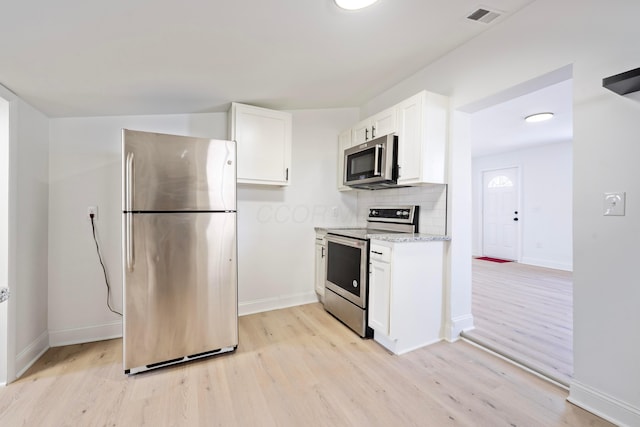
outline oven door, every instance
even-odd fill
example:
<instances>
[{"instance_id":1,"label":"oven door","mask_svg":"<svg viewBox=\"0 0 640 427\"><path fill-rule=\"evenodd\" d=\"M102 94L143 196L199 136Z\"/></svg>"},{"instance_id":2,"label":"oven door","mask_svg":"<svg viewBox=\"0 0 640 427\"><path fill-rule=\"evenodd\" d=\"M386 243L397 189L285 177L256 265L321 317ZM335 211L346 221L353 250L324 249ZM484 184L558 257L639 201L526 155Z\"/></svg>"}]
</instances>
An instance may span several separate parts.
<instances>
[{"instance_id":1,"label":"oven door","mask_svg":"<svg viewBox=\"0 0 640 427\"><path fill-rule=\"evenodd\" d=\"M326 238L327 242L327 271L326 288L332 291L365 310L367 304L368 257L368 241L348 238L328 234Z\"/></svg>"}]
</instances>

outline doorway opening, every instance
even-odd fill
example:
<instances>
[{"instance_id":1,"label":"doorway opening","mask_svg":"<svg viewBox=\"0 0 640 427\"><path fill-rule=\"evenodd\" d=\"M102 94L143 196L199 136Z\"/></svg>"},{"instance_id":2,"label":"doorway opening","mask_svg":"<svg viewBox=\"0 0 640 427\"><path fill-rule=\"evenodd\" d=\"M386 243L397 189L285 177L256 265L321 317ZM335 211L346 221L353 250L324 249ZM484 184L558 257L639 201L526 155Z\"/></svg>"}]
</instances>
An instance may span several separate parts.
<instances>
[{"instance_id":1,"label":"doorway opening","mask_svg":"<svg viewBox=\"0 0 640 427\"><path fill-rule=\"evenodd\" d=\"M469 107L471 128L473 217L472 308L475 329L462 333L463 337L537 372L561 385L568 386L573 373L572 234L572 67L568 66L503 92ZM553 120L535 127L523 120L527 115L543 111L555 112ZM492 262L491 257L511 262Z\"/></svg>"}]
</instances>

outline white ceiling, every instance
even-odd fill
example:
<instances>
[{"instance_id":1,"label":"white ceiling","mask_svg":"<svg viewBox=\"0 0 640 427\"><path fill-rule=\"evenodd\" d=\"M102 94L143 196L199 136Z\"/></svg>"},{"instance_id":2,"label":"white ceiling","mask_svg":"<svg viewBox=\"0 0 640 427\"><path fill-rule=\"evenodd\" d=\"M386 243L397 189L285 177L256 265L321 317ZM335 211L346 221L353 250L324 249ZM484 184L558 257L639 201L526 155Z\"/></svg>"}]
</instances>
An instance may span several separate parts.
<instances>
[{"instance_id":1,"label":"white ceiling","mask_svg":"<svg viewBox=\"0 0 640 427\"><path fill-rule=\"evenodd\" d=\"M348 12L337 8L332 0L148 0L110 1L33 0L9 2L2 7L3 22L0 26L0 83L50 117L182 113L226 111L231 100L277 109L357 107L469 40L495 26L534 0L489 0L485 3L465 0L381 0L372 7L359 12ZM539 144L570 140L572 135L570 79L472 114L472 153L477 156ZM490 24L473 22L465 18L479 7L503 12L502 16ZM557 114L550 122L526 124L523 117L537 111L552 111Z\"/></svg>"},{"instance_id":2,"label":"white ceiling","mask_svg":"<svg viewBox=\"0 0 640 427\"><path fill-rule=\"evenodd\" d=\"M341 11L329 0L130 0L124 1L31 0L3 2L0 30L0 83L50 117L210 112L226 110L231 100L279 109L356 107L411 75L443 55L502 21L534 0L485 0L481 3L465 0L381 0L371 8L358 12ZM504 15L489 25L470 21L464 17L481 7L505 11Z\"/></svg>"},{"instance_id":3,"label":"white ceiling","mask_svg":"<svg viewBox=\"0 0 640 427\"><path fill-rule=\"evenodd\" d=\"M537 145L569 141L573 140L572 93L572 80L568 79L515 98L481 110L471 115L472 157L494 154L505 151L531 147ZM524 122L524 117L540 112L554 112L554 117L547 121L535 123Z\"/></svg>"}]
</instances>

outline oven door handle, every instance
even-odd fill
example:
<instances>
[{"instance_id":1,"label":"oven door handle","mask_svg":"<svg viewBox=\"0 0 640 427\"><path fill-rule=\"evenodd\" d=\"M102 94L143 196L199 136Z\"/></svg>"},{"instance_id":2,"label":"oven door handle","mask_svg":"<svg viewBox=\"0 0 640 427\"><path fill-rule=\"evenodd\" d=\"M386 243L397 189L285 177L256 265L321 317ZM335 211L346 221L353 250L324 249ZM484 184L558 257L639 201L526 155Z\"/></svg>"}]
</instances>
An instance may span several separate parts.
<instances>
[{"instance_id":1,"label":"oven door handle","mask_svg":"<svg viewBox=\"0 0 640 427\"><path fill-rule=\"evenodd\" d=\"M328 234L326 237L326 241L342 245L362 249L366 249L367 241L351 238L345 238L341 236L332 235Z\"/></svg>"},{"instance_id":2,"label":"oven door handle","mask_svg":"<svg viewBox=\"0 0 640 427\"><path fill-rule=\"evenodd\" d=\"M374 157L374 167L373 176L380 176L381 174L381 169L379 165L379 162L381 157L381 153L383 149L383 147L380 143L375 146Z\"/></svg>"}]
</instances>

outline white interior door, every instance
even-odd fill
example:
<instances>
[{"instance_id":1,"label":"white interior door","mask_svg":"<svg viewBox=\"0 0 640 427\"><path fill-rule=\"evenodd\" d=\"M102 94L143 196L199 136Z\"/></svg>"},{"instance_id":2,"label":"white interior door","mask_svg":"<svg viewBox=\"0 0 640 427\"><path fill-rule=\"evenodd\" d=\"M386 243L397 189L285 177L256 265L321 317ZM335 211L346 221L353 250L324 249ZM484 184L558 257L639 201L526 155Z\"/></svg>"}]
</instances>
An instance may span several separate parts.
<instances>
[{"instance_id":1,"label":"white interior door","mask_svg":"<svg viewBox=\"0 0 640 427\"><path fill-rule=\"evenodd\" d=\"M517 167L487 171L483 172L483 256L512 260L518 260L519 244L519 224L520 218L519 199L519 171Z\"/></svg>"}]
</instances>

